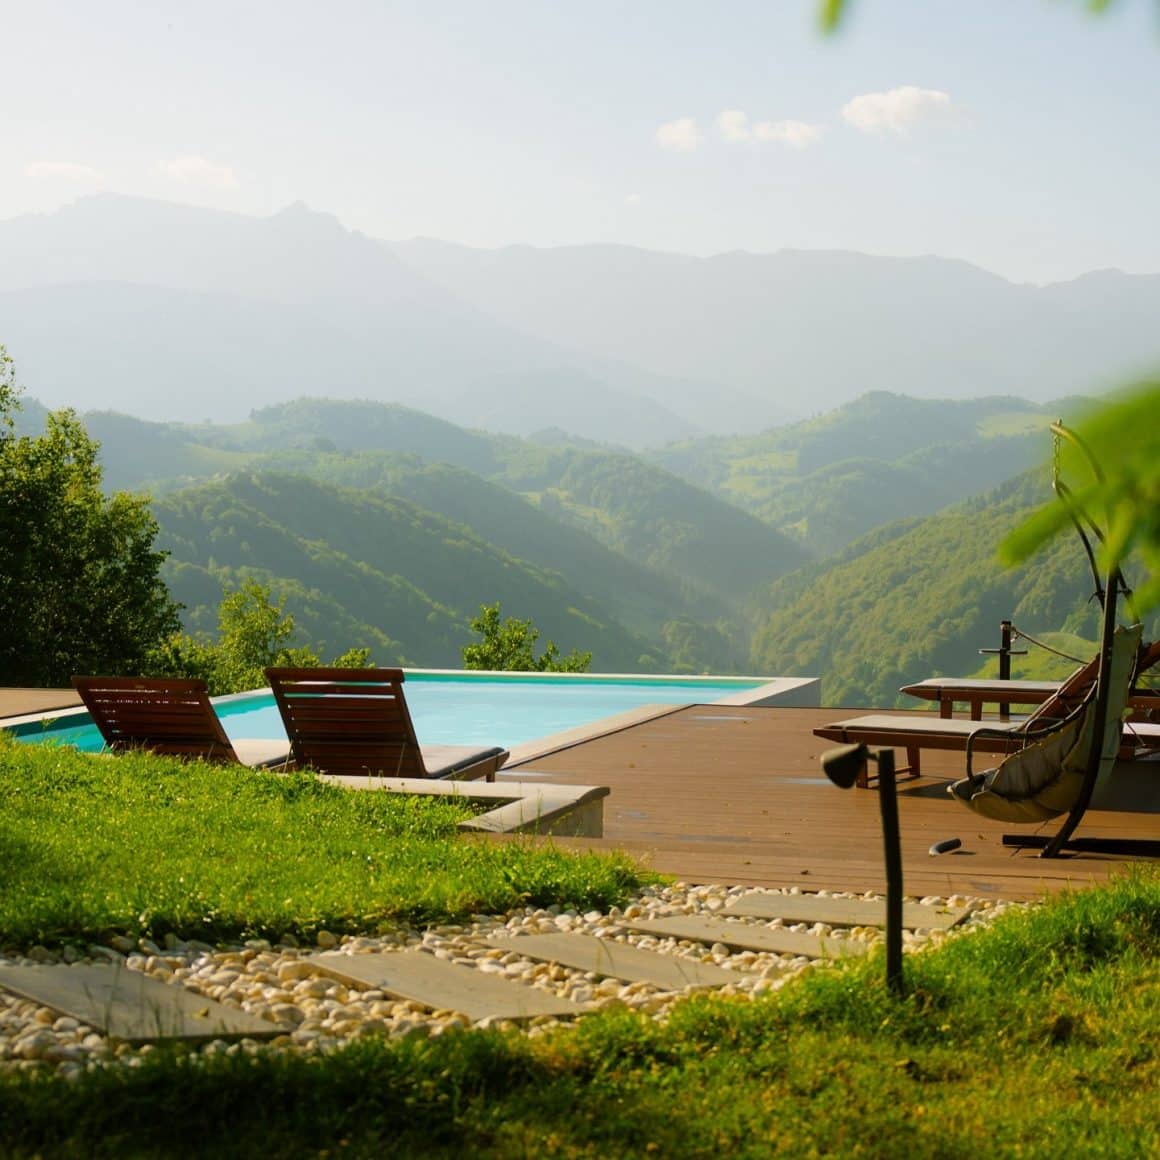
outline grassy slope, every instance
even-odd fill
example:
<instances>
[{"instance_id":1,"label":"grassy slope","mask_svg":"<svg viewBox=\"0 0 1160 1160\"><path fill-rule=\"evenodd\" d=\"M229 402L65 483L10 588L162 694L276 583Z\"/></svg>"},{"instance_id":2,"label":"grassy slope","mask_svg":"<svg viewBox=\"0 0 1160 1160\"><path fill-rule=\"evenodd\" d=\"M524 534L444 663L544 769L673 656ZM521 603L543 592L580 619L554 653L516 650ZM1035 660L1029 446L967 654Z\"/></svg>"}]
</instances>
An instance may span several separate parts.
<instances>
[{"instance_id":1,"label":"grassy slope","mask_svg":"<svg viewBox=\"0 0 1160 1160\"><path fill-rule=\"evenodd\" d=\"M78 754L72 749L12 742L0 734L0 862L7 868L0 898L0 947L89 943L117 933L161 938L167 933L208 941L290 935L310 939L320 929L369 932L398 921L450 921L475 913L494 913L528 902L607 907L642 879L627 860L459 838L454 825L468 812L456 803L343 791L305 773L289 776L140 755L110 758Z\"/></svg>"},{"instance_id":2,"label":"grassy slope","mask_svg":"<svg viewBox=\"0 0 1160 1160\"><path fill-rule=\"evenodd\" d=\"M590 1156L789 1156L938 1157L1095 1155L1136 1159L1160 1150L1156 1107L1160 1092L1160 879L1154 873L1008 915L991 927L906 960L907 997L894 999L883 985L881 956L814 971L758 1002L703 996L679 1006L665 1025L628 1013L606 1012L539 1039L494 1032L451 1033L435 1039L365 1040L318 1061L274 1052L205 1058L157 1053L140 1067L97 1071L70 1083L10 1074L0 1083L5 1155L163 1156L180 1137L186 1154Z\"/></svg>"}]
</instances>

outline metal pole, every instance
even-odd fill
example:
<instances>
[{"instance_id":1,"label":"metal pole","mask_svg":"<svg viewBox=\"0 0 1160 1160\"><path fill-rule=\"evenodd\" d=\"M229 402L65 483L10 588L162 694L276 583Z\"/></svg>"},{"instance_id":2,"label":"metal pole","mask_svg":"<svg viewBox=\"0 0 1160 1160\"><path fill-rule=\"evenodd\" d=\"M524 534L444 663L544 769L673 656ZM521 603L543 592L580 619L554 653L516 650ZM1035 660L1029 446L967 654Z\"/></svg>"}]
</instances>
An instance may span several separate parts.
<instances>
[{"instance_id":1,"label":"metal pole","mask_svg":"<svg viewBox=\"0 0 1160 1160\"><path fill-rule=\"evenodd\" d=\"M1001 643L999 649L979 649L981 655L998 655L999 661L999 681L1006 681L1010 679L1011 671L1011 663L1010 659L1012 655L1025 655L1027 650L1012 650L1011 645L1013 633L1012 622L1004 619L1001 623ZM1005 701L1000 701L999 710L999 719L1005 721L1010 719L1010 711L1009 704Z\"/></svg>"},{"instance_id":2,"label":"metal pole","mask_svg":"<svg viewBox=\"0 0 1160 1160\"><path fill-rule=\"evenodd\" d=\"M877 753L879 800L882 824L887 885L886 929L886 959L887 985L894 994L901 996L904 992L902 960L902 915L903 891L899 820L897 807L894 750L884 749Z\"/></svg>"},{"instance_id":3,"label":"metal pole","mask_svg":"<svg viewBox=\"0 0 1160 1160\"><path fill-rule=\"evenodd\" d=\"M1011 621L1004 619L1001 623L1001 644L999 652L999 681L1006 681L1010 679L1011 663ZM1010 710L1008 703L1002 702L999 708L999 714L1000 720L1005 721L1009 720Z\"/></svg>"}]
</instances>

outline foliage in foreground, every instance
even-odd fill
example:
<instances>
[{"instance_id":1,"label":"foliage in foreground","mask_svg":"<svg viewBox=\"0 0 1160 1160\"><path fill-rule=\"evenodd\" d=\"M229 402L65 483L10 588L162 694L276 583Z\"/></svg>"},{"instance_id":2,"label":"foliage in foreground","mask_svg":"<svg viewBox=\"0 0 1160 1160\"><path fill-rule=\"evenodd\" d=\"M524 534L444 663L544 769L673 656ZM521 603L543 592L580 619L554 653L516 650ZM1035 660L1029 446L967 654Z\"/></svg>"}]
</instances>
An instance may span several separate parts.
<instances>
[{"instance_id":1,"label":"foliage in foreground","mask_svg":"<svg viewBox=\"0 0 1160 1160\"><path fill-rule=\"evenodd\" d=\"M1087 454L1068 441L1061 449L1061 465L1066 482L1074 489L1074 504L1079 511L1087 514L1106 535L1097 550L1102 568L1123 564L1134 550L1138 552L1148 571L1148 579L1136 590L1136 607L1146 609L1160 605L1160 381L1145 384L1089 414L1077 429ZM1005 558L1012 562L1023 562L1070 523L1069 508L1054 502L1023 523L1000 547Z\"/></svg>"},{"instance_id":2,"label":"foliage in foreground","mask_svg":"<svg viewBox=\"0 0 1160 1160\"><path fill-rule=\"evenodd\" d=\"M0 1083L0 1111L8 1154L166 1155L177 1138L191 1154L601 1156L973 1156L1155 1155L1160 1141L1155 1109L1160 1087L1160 877L1153 872L1007 916L991 927L907 960L909 995L895 1000L883 985L881 958L812 972L758 1002L702 997L679 1005L666 1025L626 1012L600 1014L540 1040L491 1032L451 1033L433 1040L362 1041L322 1059L283 1054L202 1058L162 1053L135 1069L115 1068L70 1082L16 1075Z\"/></svg>"},{"instance_id":3,"label":"foliage in foreground","mask_svg":"<svg viewBox=\"0 0 1160 1160\"><path fill-rule=\"evenodd\" d=\"M397 921L430 922L503 911L525 904L589 907L615 904L643 880L627 858L577 854L518 842L496 843L457 835L456 824L468 812L462 803L344 791L306 773L287 776L138 755L109 758L79 754L72 749L4 741L0 734L0 863L6 870L0 897L0 946L87 944L118 932L161 938L166 932L207 941L257 936L311 938L318 930L371 932Z\"/></svg>"}]
</instances>

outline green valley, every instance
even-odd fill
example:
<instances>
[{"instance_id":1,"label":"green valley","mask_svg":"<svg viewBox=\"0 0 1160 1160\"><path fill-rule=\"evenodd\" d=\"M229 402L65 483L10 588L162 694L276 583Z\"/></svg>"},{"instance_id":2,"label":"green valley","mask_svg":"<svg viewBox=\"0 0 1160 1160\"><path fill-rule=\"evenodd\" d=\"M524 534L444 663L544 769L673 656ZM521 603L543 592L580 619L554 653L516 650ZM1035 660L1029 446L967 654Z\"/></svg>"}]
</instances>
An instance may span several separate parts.
<instances>
[{"instance_id":1,"label":"green valley","mask_svg":"<svg viewBox=\"0 0 1160 1160\"><path fill-rule=\"evenodd\" d=\"M1006 530L1051 494L1045 475L1025 470L1049 455L1046 426L1057 413L1071 414L1079 399L1043 406L1005 397L960 401L919 400L877 392L809 421L742 438L710 438L673 445L647 458L552 431L531 439L472 431L396 404L306 399L266 408L235 425L156 424L105 412L86 417L102 447L110 486L153 488L169 561L165 570L193 630L209 630L222 590L251 575L285 597L307 644L326 652L365 644L379 662L455 665L480 604L500 600L506 612L532 619L564 649L593 650L595 670L746 671L823 677L827 703L892 705L903 682L939 673L966 675L982 670L978 648L993 646L1001 618L1081 652L1092 633L1089 581L1079 547L1063 539L1031 569L1004 571L994 550ZM1037 653L1022 663L1030 674L1055 674L1069 664Z\"/></svg>"}]
</instances>

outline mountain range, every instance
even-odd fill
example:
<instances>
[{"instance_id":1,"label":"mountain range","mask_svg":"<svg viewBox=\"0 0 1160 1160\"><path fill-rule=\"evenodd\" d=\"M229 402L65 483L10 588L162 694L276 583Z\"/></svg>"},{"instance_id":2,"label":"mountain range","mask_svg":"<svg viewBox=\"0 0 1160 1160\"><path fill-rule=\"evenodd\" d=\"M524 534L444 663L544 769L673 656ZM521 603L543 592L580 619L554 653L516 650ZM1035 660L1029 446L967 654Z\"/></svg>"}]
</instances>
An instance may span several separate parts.
<instances>
[{"instance_id":1,"label":"mountain range","mask_svg":"<svg viewBox=\"0 0 1160 1160\"><path fill-rule=\"evenodd\" d=\"M299 204L262 219L108 194L78 200L61 211L0 221L0 332L38 398L48 404L123 411L151 420L238 422L256 410L303 396L401 402L466 426L526 436L548 428L637 450L708 435L752 435L798 416L817 415L874 390L934 399L1014 394L1038 403L1075 392L1091 393L1160 365L1160 276L1101 271L1048 287L1017 285L966 263L938 258L886 258L845 252L732 253L703 258L610 246L479 250L431 240L387 241L367 237Z\"/></svg>"}]
</instances>

